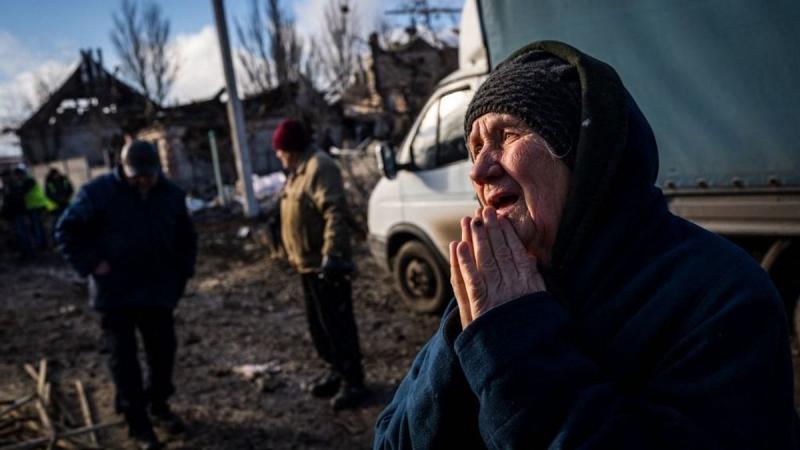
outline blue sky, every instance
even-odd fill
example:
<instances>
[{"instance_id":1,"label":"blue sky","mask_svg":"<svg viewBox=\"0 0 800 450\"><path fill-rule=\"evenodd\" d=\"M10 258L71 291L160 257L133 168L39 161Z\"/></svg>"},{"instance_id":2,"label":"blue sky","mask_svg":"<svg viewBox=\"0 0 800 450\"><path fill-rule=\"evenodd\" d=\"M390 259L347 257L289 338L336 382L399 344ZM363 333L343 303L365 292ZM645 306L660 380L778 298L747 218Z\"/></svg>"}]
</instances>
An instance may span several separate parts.
<instances>
[{"instance_id":1,"label":"blue sky","mask_svg":"<svg viewBox=\"0 0 800 450\"><path fill-rule=\"evenodd\" d=\"M31 107L29 99L34 98L34 86L37 79L43 79L51 84L57 84L77 62L80 48L102 48L105 67L113 68L118 62L109 38L113 13L120 8L120 0L0 0L2 7L0 14L0 126L6 125L24 116ZM213 21L211 0L159 0L164 13L171 21L173 44L180 55L180 69L171 100L183 102L209 96L222 86L222 75ZM381 19L394 20L395 25L403 27L409 19L385 16L385 11L408 2L408 0L350 0L352 9L358 15L363 35L375 29ZM293 14L300 33L306 35L320 29L324 7L330 0L283 0L285 7ZM225 0L227 17L233 46L237 44L234 34L233 17L244 19L250 8L250 0ZM430 0L431 4L460 8L464 0Z\"/></svg>"},{"instance_id":2,"label":"blue sky","mask_svg":"<svg viewBox=\"0 0 800 450\"><path fill-rule=\"evenodd\" d=\"M55 87L68 75L78 61L80 48L102 48L104 66L112 70L119 63L109 38L112 25L112 14L119 9L121 0L0 0L2 7L0 11L0 128L17 125L36 107L36 85L39 79ZM205 98L216 92L223 84L223 79L211 4L211 0L157 0L171 23L172 46L179 56L179 71L169 102L183 102ZM411 0L350 0L351 8L359 18L362 34L375 30L380 20L388 20L400 29L407 24L409 18L384 15L386 10L407 4ZM309 36L321 28L324 8L331 0L282 0L285 8L293 15L301 35ZM233 18L244 19L250 10L250 0L225 0L226 10L232 45L237 46L233 24ZM0 153L18 153L15 137L11 134L0 134ZM428 0L431 5L461 8L464 0ZM445 18L442 23L449 23L449 18ZM264 0L258 0L263 7Z\"/></svg>"},{"instance_id":3,"label":"blue sky","mask_svg":"<svg viewBox=\"0 0 800 450\"><path fill-rule=\"evenodd\" d=\"M56 58L73 56L77 59L78 49L88 47L101 47L109 57L114 58L109 35L112 24L112 14L118 10L120 2L111 0L28 0L24 1L4 0L0 17L0 33L10 35L36 58ZM165 15L170 19L172 27L172 36L197 32L207 25L213 24L213 16L210 0L175 0L159 2ZM249 7L249 0L226 0L228 18L245 15ZM0 83L11 74L0 72ZM305 2L297 1L293 2L295 6Z\"/></svg>"}]
</instances>

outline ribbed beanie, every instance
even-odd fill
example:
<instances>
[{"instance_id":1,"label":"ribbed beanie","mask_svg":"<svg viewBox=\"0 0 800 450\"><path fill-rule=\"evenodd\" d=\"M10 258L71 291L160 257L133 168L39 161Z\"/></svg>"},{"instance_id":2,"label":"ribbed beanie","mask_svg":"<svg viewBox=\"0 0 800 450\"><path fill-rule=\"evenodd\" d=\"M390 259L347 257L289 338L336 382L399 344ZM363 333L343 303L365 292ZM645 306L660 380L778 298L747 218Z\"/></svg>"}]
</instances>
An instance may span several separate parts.
<instances>
[{"instance_id":1,"label":"ribbed beanie","mask_svg":"<svg viewBox=\"0 0 800 450\"><path fill-rule=\"evenodd\" d=\"M502 62L489 76L479 88L469 105L465 117L465 137L468 139L474 120L490 112L513 115L521 120L546 141L557 155L563 159L569 168L573 168L575 159L575 150L580 131L581 105L581 92L579 76L576 68L549 53L538 50L532 50L515 56Z\"/></svg>"},{"instance_id":2,"label":"ribbed beanie","mask_svg":"<svg viewBox=\"0 0 800 450\"><path fill-rule=\"evenodd\" d=\"M299 120L293 119L283 119L273 132L272 143L273 150L281 149L288 152L300 152L306 149L310 142L308 134L303 124Z\"/></svg>"}]
</instances>

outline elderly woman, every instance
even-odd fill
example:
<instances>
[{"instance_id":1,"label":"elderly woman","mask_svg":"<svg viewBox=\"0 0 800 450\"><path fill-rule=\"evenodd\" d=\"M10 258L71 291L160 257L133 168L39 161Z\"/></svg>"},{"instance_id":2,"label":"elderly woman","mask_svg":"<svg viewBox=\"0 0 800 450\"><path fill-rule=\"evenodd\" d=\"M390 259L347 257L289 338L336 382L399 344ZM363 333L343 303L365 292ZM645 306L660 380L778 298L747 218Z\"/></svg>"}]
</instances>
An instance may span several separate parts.
<instances>
[{"instance_id":1,"label":"elderly woman","mask_svg":"<svg viewBox=\"0 0 800 450\"><path fill-rule=\"evenodd\" d=\"M450 244L451 280L456 298L445 312L439 330L424 347L376 425L375 448L422 448L747 449L798 449L798 419L793 407L793 384L787 325L783 306L768 277L748 255L722 239L671 214L655 182L658 165L655 139L647 122L611 67L559 42L539 42L523 48L501 63L477 92L465 117L465 132L474 166L470 175L483 208L461 222L463 240Z\"/></svg>"}]
</instances>

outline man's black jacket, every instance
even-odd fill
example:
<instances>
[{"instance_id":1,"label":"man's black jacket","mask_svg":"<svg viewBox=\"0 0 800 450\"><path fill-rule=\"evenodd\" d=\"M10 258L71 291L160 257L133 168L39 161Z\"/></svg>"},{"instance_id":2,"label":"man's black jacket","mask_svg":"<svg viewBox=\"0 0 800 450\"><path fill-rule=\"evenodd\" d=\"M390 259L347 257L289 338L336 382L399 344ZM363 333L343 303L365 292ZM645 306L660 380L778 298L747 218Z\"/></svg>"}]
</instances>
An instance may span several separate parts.
<instances>
[{"instance_id":1,"label":"man's black jacket","mask_svg":"<svg viewBox=\"0 0 800 450\"><path fill-rule=\"evenodd\" d=\"M193 275L196 256L196 234L185 205L185 193L162 175L147 196L143 196L126 182L119 167L112 172L94 179L80 190L74 201L58 221L55 234L59 249L70 264L83 276L90 275L101 261L108 261L112 271L106 275L92 275L98 287L92 305L100 311L126 306L176 306L188 278Z\"/></svg>"}]
</instances>

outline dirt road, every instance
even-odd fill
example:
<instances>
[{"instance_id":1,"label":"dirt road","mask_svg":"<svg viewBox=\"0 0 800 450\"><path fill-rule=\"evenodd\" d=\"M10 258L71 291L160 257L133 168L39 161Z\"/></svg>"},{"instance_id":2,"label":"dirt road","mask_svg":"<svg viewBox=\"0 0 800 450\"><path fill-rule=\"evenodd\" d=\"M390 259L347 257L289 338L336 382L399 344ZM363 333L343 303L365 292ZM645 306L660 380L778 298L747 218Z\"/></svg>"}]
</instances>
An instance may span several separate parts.
<instances>
[{"instance_id":1,"label":"dirt road","mask_svg":"<svg viewBox=\"0 0 800 450\"><path fill-rule=\"evenodd\" d=\"M362 275L354 280L354 304L361 335L367 382L374 395L365 408L349 412L333 413L325 401L314 399L306 392L308 384L323 373L324 366L313 352L304 317L299 279L283 262L266 258L264 249L251 240L236 238L240 223L201 226L201 249L198 273L176 313L179 347L173 408L188 421L189 430L184 439L169 441L169 449L265 449L358 449L370 447L373 422L408 367L414 354L435 329L437 317L411 315L397 300L387 276L372 261L363 245L358 246L356 260ZM12 397L29 382L21 366L46 358L50 361L52 378L69 396L73 378L83 380L91 394L101 421L116 418L111 408L113 391L99 352L100 338L97 318L86 303L86 287L54 255L35 265L20 267L7 258L0 260L0 381L0 397ZM248 381L233 371L234 367L247 364L267 364L270 370L257 381ZM114 448L127 448L122 429L101 433L101 442Z\"/></svg>"}]
</instances>

